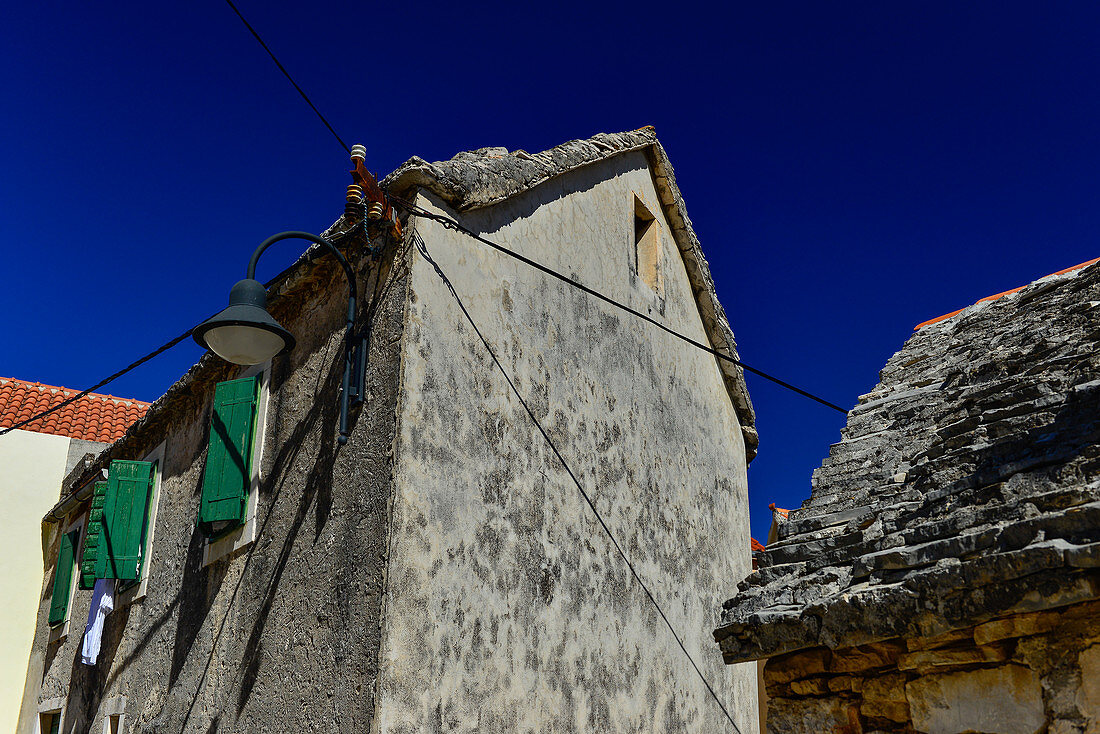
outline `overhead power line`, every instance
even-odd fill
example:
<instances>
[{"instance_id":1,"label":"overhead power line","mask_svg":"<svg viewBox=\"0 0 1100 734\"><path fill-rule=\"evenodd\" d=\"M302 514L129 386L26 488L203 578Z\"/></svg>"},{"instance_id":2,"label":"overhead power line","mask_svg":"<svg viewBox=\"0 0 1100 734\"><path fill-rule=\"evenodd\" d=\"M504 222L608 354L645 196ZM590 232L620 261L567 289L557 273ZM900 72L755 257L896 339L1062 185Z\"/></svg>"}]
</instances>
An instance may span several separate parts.
<instances>
[{"instance_id":1,"label":"overhead power line","mask_svg":"<svg viewBox=\"0 0 1100 734\"><path fill-rule=\"evenodd\" d=\"M467 321L478 337L528 416L574 484L606 535L628 568L634 580L642 590L667 627L715 702L738 734L740 729L706 677L684 644L681 637L621 546L589 494L584 488L573 471L516 386L514 382L498 358L494 350L473 319L450 280L431 256L422 238L415 230L412 236L419 252L432 267L445 286L454 298Z\"/></svg>"},{"instance_id":2,"label":"overhead power line","mask_svg":"<svg viewBox=\"0 0 1100 734\"><path fill-rule=\"evenodd\" d=\"M230 0L225 0L237 16L267 53L280 70L314 112L329 131L337 140L346 152L350 154L350 149L328 121L313 103L305 92L294 80L286 69L258 33L244 17L234 3Z\"/></svg>"},{"instance_id":3,"label":"overhead power line","mask_svg":"<svg viewBox=\"0 0 1100 734\"><path fill-rule=\"evenodd\" d=\"M124 368L89 388L82 391L54 406L0 431L0 436L28 425L57 411L69 405L112 382L118 378L181 342L191 335L191 328L184 333Z\"/></svg>"},{"instance_id":4,"label":"overhead power line","mask_svg":"<svg viewBox=\"0 0 1100 734\"><path fill-rule=\"evenodd\" d=\"M674 330L650 317L575 280L483 237L473 232L452 218L431 212L391 194L385 194L388 198L420 216L435 220L445 226L475 239L510 257L514 258L613 306L644 320L683 341L714 356L718 359L734 365L843 414L847 414L847 410L838 405L761 370L755 368L735 358ZM251 33L341 146L350 154L350 149L285 68L259 34L243 16L231 0L225 0Z\"/></svg>"},{"instance_id":5,"label":"overhead power line","mask_svg":"<svg viewBox=\"0 0 1100 734\"><path fill-rule=\"evenodd\" d=\"M12 426L0 431L0 436L28 425L65 407L110 383L184 340L192 334L189 330L95 385L54 406ZM295 81L255 29L244 17L232 0L225 1L261 46L268 54L276 65L346 152L350 154L350 149L304 91Z\"/></svg>"},{"instance_id":6,"label":"overhead power line","mask_svg":"<svg viewBox=\"0 0 1100 734\"><path fill-rule=\"evenodd\" d=\"M827 400L763 371L750 366L740 360L713 348L667 326L649 316L581 283L576 280L509 249L491 241L470 230L456 220L448 216L431 212L419 206L387 193L388 197L418 216L433 220L448 228L473 238L499 252L517 260L634 316L640 318L682 341L710 354L718 359L738 366L746 371L764 378L787 389L847 415L847 410Z\"/></svg>"},{"instance_id":7,"label":"overhead power line","mask_svg":"<svg viewBox=\"0 0 1100 734\"><path fill-rule=\"evenodd\" d=\"M103 387L185 340L192 334L192 328L161 346L110 376L54 406L0 431L0 436L28 425L69 405ZM265 289L268 288L278 280L280 276L276 277L264 284ZM204 319L196 323L203 323Z\"/></svg>"},{"instance_id":8,"label":"overhead power line","mask_svg":"<svg viewBox=\"0 0 1100 734\"><path fill-rule=\"evenodd\" d=\"M436 221L449 228L471 237L502 253L572 286L594 297L642 319L681 340L712 355L717 359L737 365L746 371L764 378L787 389L842 413L848 413L844 408L732 357L674 330L650 317L587 286L565 275L476 234L452 218L431 212L396 196L387 194L389 198L417 215ZM187 338L191 334L189 330L95 385L48 409L6 429L0 430L0 436L27 425L58 410L103 387ZM289 73L255 30L243 16L231 0L225 1L251 33L345 151L350 153L350 149Z\"/></svg>"},{"instance_id":9,"label":"overhead power line","mask_svg":"<svg viewBox=\"0 0 1100 734\"><path fill-rule=\"evenodd\" d=\"M491 346L473 320L450 281L430 255L418 233L414 233L418 248L456 300L460 308L531 420L571 479L632 575L662 619L709 693L738 734L740 729L687 649L680 636L606 523L595 504L529 406L500 362ZM471 237L501 252L650 323L683 341L726 361L840 412L847 412L838 406L718 351L672 329L642 313L549 268L478 235L451 218L430 212L391 195L393 200L419 216L435 220L447 227ZM191 329L95 385L54 406L0 432L0 436L34 422L101 388L191 336ZM350 153L350 149L304 91L294 80L272 51L231 0L225 1L346 152Z\"/></svg>"}]
</instances>

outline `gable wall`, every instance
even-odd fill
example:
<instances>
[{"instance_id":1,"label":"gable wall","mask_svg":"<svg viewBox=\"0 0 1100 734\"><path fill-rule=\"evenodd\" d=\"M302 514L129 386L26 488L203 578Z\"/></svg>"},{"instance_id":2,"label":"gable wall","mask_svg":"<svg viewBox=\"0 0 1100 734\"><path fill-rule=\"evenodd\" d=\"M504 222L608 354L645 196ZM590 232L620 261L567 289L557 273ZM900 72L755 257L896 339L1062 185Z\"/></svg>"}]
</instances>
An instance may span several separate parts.
<instances>
[{"instance_id":1,"label":"gable wall","mask_svg":"<svg viewBox=\"0 0 1100 734\"><path fill-rule=\"evenodd\" d=\"M720 712L495 367L429 263L414 254L401 381L393 514L376 719L377 732L649 731L658 732L729 730ZM724 667L707 634L730 580L750 571L745 451L736 414L714 359L605 304L428 220L414 223L519 388L565 457L744 731L756 731L756 666ZM626 303L701 341L707 340L683 265L662 215L644 152L634 152L565 174L500 204L456 215L468 227ZM664 305L634 274L633 191L660 220L665 268ZM445 212L438 199L421 193L417 204Z\"/></svg>"}]
</instances>

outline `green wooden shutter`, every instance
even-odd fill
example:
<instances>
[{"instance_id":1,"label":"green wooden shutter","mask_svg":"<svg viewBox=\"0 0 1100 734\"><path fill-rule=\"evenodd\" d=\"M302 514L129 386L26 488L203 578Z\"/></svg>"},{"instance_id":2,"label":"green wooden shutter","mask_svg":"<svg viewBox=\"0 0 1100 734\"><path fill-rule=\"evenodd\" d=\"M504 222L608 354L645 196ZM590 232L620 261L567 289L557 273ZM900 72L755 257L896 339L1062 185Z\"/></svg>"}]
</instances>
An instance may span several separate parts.
<instances>
[{"instance_id":1,"label":"green wooden shutter","mask_svg":"<svg viewBox=\"0 0 1100 734\"><path fill-rule=\"evenodd\" d=\"M96 576L96 568L100 539L102 534L103 516L108 484L107 482L97 482L94 486L93 495L80 567L79 588L85 590L93 589Z\"/></svg>"},{"instance_id":2,"label":"green wooden shutter","mask_svg":"<svg viewBox=\"0 0 1100 734\"><path fill-rule=\"evenodd\" d=\"M139 579L146 517L153 477L153 464L149 462L116 460L111 462L108 475L106 498L103 510L103 520L97 552L95 571L95 578Z\"/></svg>"},{"instance_id":3,"label":"green wooden shutter","mask_svg":"<svg viewBox=\"0 0 1100 734\"><path fill-rule=\"evenodd\" d=\"M251 478L251 459L255 416L260 380L258 376L217 383L215 388L214 407L210 430L209 447L203 482L199 519L200 525L209 530L211 523L227 521L239 523L243 521Z\"/></svg>"},{"instance_id":4,"label":"green wooden shutter","mask_svg":"<svg viewBox=\"0 0 1100 734\"><path fill-rule=\"evenodd\" d=\"M72 532L62 535L54 578L49 621L51 626L64 622L67 616L76 548L79 540L79 531Z\"/></svg>"}]
</instances>

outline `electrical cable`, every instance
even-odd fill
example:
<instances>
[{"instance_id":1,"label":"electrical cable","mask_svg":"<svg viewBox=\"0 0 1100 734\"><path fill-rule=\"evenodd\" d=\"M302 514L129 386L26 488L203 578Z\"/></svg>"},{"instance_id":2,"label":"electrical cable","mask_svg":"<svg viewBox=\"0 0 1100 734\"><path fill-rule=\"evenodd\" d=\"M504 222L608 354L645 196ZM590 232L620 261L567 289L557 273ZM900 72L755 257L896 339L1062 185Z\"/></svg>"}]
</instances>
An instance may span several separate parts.
<instances>
[{"instance_id":1,"label":"electrical cable","mask_svg":"<svg viewBox=\"0 0 1100 734\"><path fill-rule=\"evenodd\" d=\"M660 616L710 694L730 722L737 734L741 734L740 729L706 677L698 666L673 625L641 577L600 513L591 497L581 483L520 392L468 311L450 280L431 256L422 238L415 230L412 236L419 252L432 267L455 299L464 316L485 347L490 356L530 419L570 478L634 578Z\"/></svg>"},{"instance_id":2,"label":"electrical cable","mask_svg":"<svg viewBox=\"0 0 1100 734\"><path fill-rule=\"evenodd\" d=\"M648 316L568 277L476 234L452 218L430 212L387 192L388 198L420 216L434 220L447 227L471 237L505 254L577 288L626 312L643 319L681 340L712 355L718 359L728 362L785 388L844 414L849 412L838 405L756 368L676 331ZM346 152L350 153L350 149L285 68L257 32L243 16L231 0L225 0L282 72Z\"/></svg>"},{"instance_id":3,"label":"electrical cable","mask_svg":"<svg viewBox=\"0 0 1100 734\"><path fill-rule=\"evenodd\" d=\"M30 424L59 410L71 404L104 386L181 342L191 335L192 330L190 329L184 333L152 352L93 386L80 392L58 404L33 416L0 431L1 436Z\"/></svg>"},{"instance_id":4,"label":"electrical cable","mask_svg":"<svg viewBox=\"0 0 1100 734\"><path fill-rule=\"evenodd\" d=\"M71 404L110 383L190 337L194 328L192 328L153 351L96 384L55 405L16 424L0 430L0 436L21 428L53 413ZM340 242L352 233L346 232L329 239L335 244ZM264 284L265 290L280 279L282 275L278 275ZM198 322L203 323L206 319Z\"/></svg>"},{"instance_id":5,"label":"electrical cable","mask_svg":"<svg viewBox=\"0 0 1100 734\"><path fill-rule=\"evenodd\" d=\"M746 371L764 378L785 388L844 414L849 412L842 407L756 368L672 329L649 316L607 296L565 275L505 247L491 241L473 232L451 217L428 211L419 206L387 193L387 197L409 210L413 214L433 220L448 228L468 236L502 253L572 286L592 296L643 320L659 328L669 334L721 360L737 365Z\"/></svg>"},{"instance_id":6,"label":"electrical cable","mask_svg":"<svg viewBox=\"0 0 1100 734\"><path fill-rule=\"evenodd\" d=\"M350 156L350 149L327 120L313 103L302 88L298 85L258 33L244 17L234 3L230 0L226 0L227 3L241 21L251 33L256 40L268 54L279 69L286 77L326 127Z\"/></svg>"}]
</instances>

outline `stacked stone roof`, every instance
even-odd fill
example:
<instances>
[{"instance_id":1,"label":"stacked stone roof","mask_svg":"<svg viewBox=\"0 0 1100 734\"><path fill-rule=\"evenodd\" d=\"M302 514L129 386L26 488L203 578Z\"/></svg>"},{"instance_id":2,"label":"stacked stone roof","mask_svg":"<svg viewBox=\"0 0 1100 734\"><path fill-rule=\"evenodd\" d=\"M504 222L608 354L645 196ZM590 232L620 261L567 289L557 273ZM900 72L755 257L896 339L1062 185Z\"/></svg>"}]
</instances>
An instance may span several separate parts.
<instances>
[{"instance_id":1,"label":"stacked stone roof","mask_svg":"<svg viewBox=\"0 0 1100 734\"><path fill-rule=\"evenodd\" d=\"M1051 276L991 302L981 302L945 320L919 328L882 370L879 384L850 412L846 429L812 479L812 496L778 528L779 539L759 555L759 569L739 585L737 595L725 603L716 636L727 662L764 658L811 647L846 647L890 638L932 636L1008 614L1053 608L1100 597L1100 263L1089 267Z\"/></svg>"}]
</instances>

